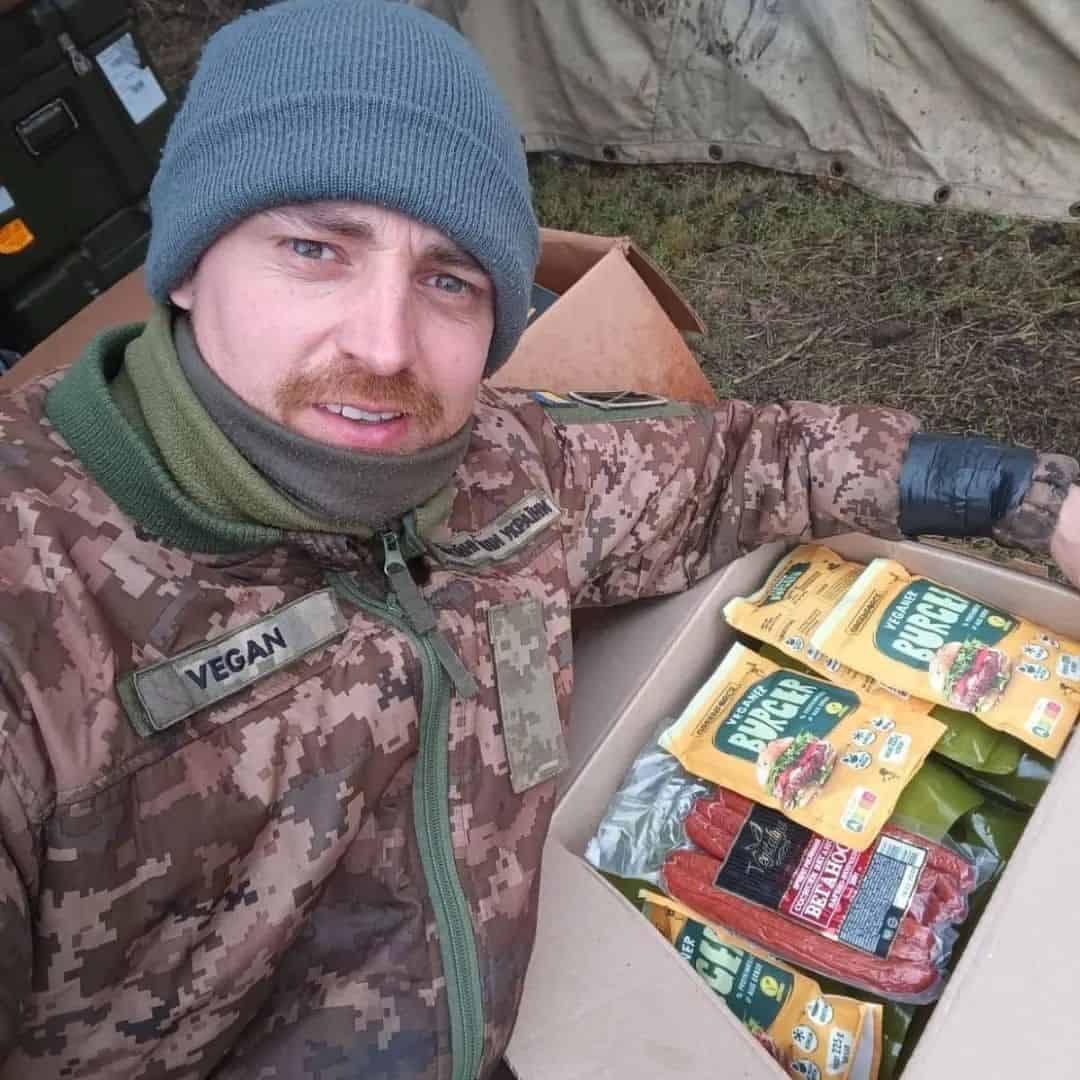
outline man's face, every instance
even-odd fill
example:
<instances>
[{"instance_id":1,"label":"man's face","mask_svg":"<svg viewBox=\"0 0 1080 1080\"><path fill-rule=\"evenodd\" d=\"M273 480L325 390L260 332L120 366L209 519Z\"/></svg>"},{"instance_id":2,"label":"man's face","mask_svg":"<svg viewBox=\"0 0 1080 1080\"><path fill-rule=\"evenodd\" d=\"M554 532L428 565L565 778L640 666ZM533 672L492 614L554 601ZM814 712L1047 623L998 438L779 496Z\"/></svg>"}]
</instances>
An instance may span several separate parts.
<instances>
[{"instance_id":1,"label":"man's face","mask_svg":"<svg viewBox=\"0 0 1080 1080\"><path fill-rule=\"evenodd\" d=\"M371 452L407 453L441 442L459 430L471 414L495 324L492 283L479 265L438 231L398 213L361 203L325 202L290 206L255 214L218 239L205 253L190 278L171 293L172 302L191 312L196 340L207 363L229 388L265 416L305 436L335 446Z\"/></svg>"}]
</instances>

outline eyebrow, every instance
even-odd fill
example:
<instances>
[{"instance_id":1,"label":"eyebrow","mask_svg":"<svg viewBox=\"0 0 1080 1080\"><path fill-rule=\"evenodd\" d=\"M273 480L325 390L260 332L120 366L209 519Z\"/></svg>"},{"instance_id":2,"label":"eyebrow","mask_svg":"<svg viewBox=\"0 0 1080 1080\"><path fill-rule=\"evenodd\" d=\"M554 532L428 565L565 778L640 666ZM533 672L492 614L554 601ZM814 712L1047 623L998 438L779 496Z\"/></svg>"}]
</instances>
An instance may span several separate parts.
<instances>
[{"instance_id":1,"label":"eyebrow","mask_svg":"<svg viewBox=\"0 0 1080 1080\"><path fill-rule=\"evenodd\" d=\"M358 241L371 243L377 239L376 229L369 221L331 206L314 204L305 206L269 210L270 215L293 224L298 224ZM469 270L486 275L486 271L476 259L452 243L435 241L424 248L421 253L422 257L443 266Z\"/></svg>"},{"instance_id":2,"label":"eyebrow","mask_svg":"<svg viewBox=\"0 0 1080 1080\"><path fill-rule=\"evenodd\" d=\"M313 205L301 207L273 209L267 212L277 219L353 239L370 242L375 239L375 229L368 221L328 206Z\"/></svg>"},{"instance_id":3,"label":"eyebrow","mask_svg":"<svg viewBox=\"0 0 1080 1080\"><path fill-rule=\"evenodd\" d=\"M475 258L452 244L435 243L426 247L422 252L423 257L443 266L452 267L474 271L486 275L486 271Z\"/></svg>"}]
</instances>

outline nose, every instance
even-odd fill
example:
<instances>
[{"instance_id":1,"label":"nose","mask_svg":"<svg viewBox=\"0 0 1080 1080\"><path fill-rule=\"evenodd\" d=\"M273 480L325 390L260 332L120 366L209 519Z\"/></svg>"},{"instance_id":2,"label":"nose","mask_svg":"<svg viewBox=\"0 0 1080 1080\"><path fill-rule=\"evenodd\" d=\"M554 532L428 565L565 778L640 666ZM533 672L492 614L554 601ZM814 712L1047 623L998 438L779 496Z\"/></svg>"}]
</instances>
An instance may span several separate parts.
<instances>
[{"instance_id":1,"label":"nose","mask_svg":"<svg viewBox=\"0 0 1080 1080\"><path fill-rule=\"evenodd\" d=\"M415 318L407 275L393 265L374 266L344 295L336 331L336 343L341 355L352 360L375 376L388 377L411 368L416 362L418 351Z\"/></svg>"}]
</instances>

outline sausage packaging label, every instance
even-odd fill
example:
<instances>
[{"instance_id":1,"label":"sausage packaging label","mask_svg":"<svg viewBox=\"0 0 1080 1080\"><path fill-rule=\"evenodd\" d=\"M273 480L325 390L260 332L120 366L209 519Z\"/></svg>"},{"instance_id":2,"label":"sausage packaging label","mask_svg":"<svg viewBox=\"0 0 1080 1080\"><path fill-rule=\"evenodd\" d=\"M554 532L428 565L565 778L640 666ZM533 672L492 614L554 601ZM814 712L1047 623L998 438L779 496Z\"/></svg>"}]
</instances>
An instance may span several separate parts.
<instances>
[{"instance_id":1,"label":"sausage packaging label","mask_svg":"<svg viewBox=\"0 0 1080 1080\"><path fill-rule=\"evenodd\" d=\"M842 1080L877 1080L881 1057L881 1006L837 995L824 995L816 982L721 927L699 921L687 907L658 894L643 891L645 915L712 988L793 1080L815 1077Z\"/></svg>"},{"instance_id":2,"label":"sausage packaging label","mask_svg":"<svg viewBox=\"0 0 1080 1080\"><path fill-rule=\"evenodd\" d=\"M810 646L848 666L907 692L978 716L983 722L1024 742L1051 757L1058 757L1080 710L1080 681L1075 676L1073 659L1080 650L1080 642L1060 638L1040 627L925 578L913 576L894 560L878 559L869 564L811 635Z\"/></svg>"},{"instance_id":3,"label":"sausage packaging label","mask_svg":"<svg viewBox=\"0 0 1080 1080\"><path fill-rule=\"evenodd\" d=\"M929 853L924 845L881 835L872 847L861 851L828 840L766 808L755 806L738 834L715 880L716 886L788 916L828 938L886 959L914 896Z\"/></svg>"},{"instance_id":4,"label":"sausage packaging label","mask_svg":"<svg viewBox=\"0 0 1080 1080\"><path fill-rule=\"evenodd\" d=\"M876 698L866 705L856 691L780 667L737 643L677 720L660 736L660 745L674 755L688 771L779 811L815 832L857 850L867 849L892 813L899 795L945 730L944 725L929 716L905 711L899 699Z\"/></svg>"}]
</instances>

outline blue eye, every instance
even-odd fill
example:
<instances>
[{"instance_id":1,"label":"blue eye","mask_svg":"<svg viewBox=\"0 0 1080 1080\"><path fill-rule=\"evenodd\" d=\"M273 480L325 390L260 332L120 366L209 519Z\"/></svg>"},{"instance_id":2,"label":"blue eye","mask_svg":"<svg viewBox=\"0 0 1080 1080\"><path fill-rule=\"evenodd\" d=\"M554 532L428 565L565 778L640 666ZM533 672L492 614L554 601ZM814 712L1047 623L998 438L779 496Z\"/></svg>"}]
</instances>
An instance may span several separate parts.
<instances>
[{"instance_id":1,"label":"blue eye","mask_svg":"<svg viewBox=\"0 0 1080 1080\"><path fill-rule=\"evenodd\" d=\"M433 278L436 288L449 293L457 295L465 292L470 288L469 284L456 276L444 274L438 274Z\"/></svg>"},{"instance_id":2,"label":"blue eye","mask_svg":"<svg viewBox=\"0 0 1080 1080\"><path fill-rule=\"evenodd\" d=\"M306 259L321 260L331 256L332 252L328 245L317 241L297 238L289 239L289 246L295 254Z\"/></svg>"}]
</instances>

